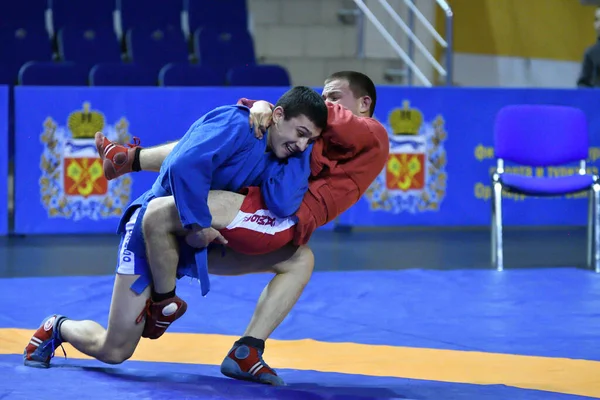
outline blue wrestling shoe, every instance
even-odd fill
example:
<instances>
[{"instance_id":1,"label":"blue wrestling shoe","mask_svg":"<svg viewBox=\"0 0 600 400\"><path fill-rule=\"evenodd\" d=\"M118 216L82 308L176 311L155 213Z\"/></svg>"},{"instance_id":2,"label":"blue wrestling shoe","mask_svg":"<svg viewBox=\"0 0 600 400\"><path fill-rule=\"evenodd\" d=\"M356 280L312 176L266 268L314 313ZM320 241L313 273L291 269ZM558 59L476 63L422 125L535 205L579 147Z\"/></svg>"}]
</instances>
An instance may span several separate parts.
<instances>
[{"instance_id":1,"label":"blue wrestling shoe","mask_svg":"<svg viewBox=\"0 0 600 400\"><path fill-rule=\"evenodd\" d=\"M60 346L62 348L63 341L60 335L59 328L66 317L59 315L53 315L46 318L38 329L31 338L29 343L26 347L23 354L24 363L26 366L38 368L49 368L50 361L54 356L55 349ZM63 347L63 353L66 355Z\"/></svg>"},{"instance_id":2,"label":"blue wrestling shoe","mask_svg":"<svg viewBox=\"0 0 600 400\"><path fill-rule=\"evenodd\" d=\"M223 361L221 365L221 374L235 379L249 381L277 386L286 386L285 382L276 374L276 372L265 363L262 357L263 351L257 348L236 342Z\"/></svg>"}]
</instances>

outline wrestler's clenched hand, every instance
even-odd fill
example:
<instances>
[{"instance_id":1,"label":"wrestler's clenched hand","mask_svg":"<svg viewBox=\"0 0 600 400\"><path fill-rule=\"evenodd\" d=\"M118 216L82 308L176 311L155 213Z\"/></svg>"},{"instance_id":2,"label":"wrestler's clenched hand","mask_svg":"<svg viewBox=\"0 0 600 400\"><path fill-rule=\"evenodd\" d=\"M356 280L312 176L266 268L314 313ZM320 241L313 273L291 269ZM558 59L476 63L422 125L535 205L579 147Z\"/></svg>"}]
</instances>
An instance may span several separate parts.
<instances>
[{"instance_id":1,"label":"wrestler's clenched hand","mask_svg":"<svg viewBox=\"0 0 600 400\"><path fill-rule=\"evenodd\" d=\"M272 122L272 111L271 107L269 103L261 100L254 103L250 111L250 124L251 128L254 128L255 136L260 140L266 132L268 128Z\"/></svg>"},{"instance_id":2,"label":"wrestler's clenched hand","mask_svg":"<svg viewBox=\"0 0 600 400\"><path fill-rule=\"evenodd\" d=\"M224 245L228 243L221 233L215 229L211 227L204 229L186 234L185 239L187 244L195 248L205 248L211 243L215 242L215 243Z\"/></svg>"}]
</instances>

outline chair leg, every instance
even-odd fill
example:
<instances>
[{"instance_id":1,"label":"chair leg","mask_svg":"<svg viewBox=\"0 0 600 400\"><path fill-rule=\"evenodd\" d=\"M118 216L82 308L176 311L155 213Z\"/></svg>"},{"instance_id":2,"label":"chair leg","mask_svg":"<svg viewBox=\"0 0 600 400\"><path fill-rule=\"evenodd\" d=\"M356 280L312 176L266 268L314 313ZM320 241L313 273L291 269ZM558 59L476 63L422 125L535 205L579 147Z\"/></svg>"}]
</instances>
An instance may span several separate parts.
<instances>
[{"instance_id":1,"label":"chair leg","mask_svg":"<svg viewBox=\"0 0 600 400\"><path fill-rule=\"evenodd\" d=\"M592 223L593 225L593 241L590 253L592 254L592 267L596 273L600 273L600 184L597 183L593 185L593 202L594 206Z\"/></svg>"},{"instance_id":2,"label":"chair leg","mask_svg":"<svg viewBox=\"0 0 600 400\"><path fill-rule=\"evenodd\" d=\"M492 189L492 263L497 271L503 271L503 249L502 226L502 186L500 182L494 182Z\"/></svg>"},{"instance_id":3,"label":"chair leg","mask_svg":"<svg viewBox=\"0 0 600 400\"><path fill-rule=\"evenodd\" d=\"M594 254L594 244L596 224L595 223L595 207L596 197L593 188L590 188L588 195L588 216L587 223L588 221L587 230L587 255L586 264L588 268L593 268Z\"/></svg>"},{"instance_id":4,"label":"chair leg","mask_svg":"<svg viewBox=\"0 0 600 400\"><path fill-rule=\"evenodd\" d=\"M496 244L497 246L496 223L496 206L495 197L492 189L491 206L491 227L490 231L491 239L490 237L491 247L491 261L492 267L497 268L497 251ZM493 188L493 183L492 186Z\"/></svg>"}]
</instances>

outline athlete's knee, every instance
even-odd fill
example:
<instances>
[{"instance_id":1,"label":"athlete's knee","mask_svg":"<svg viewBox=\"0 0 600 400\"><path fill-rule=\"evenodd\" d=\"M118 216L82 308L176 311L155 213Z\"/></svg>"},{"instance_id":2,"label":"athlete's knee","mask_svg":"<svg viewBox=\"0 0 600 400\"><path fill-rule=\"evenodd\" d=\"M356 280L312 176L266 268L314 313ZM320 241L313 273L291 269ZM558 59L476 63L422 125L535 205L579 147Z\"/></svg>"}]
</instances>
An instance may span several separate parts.
<instances>
[{"instance_id":1,"label":"athlete's knee","mask_svg":"<svg viewBox=\"0 0 600 400\"><path fill-rule=\"evenodd\" d=\"M174 232L182 228L179 221L176 207L172 196L171 196L152 199L148 204L142 220L142 228L144 236L148 236L154 233L159 234L164 234L164 232Z\"/></svg>"},{"instance_id":2,"label":"athlete's knee","mask_svg":"<svg viewBox=\"0 0 600 400\"><path fill-rule=\"evenodd\" d=\"M137 346L137 340L132 340L133 338L124 334L116 335L114 331L112 333L107 332L97 357L101 361L108 364L120 364L132 357Z\"/></svg>"},{"instance_id":3,"label":"athlete's knee","mask_svg":"<svg viewBox=\"0 0 600 400\"><path fill-rule=\"evenodd\" d=\"M102 352L98 358L102 362L115 365L120 364L126 361L133 356L134 350L128 347L119 347L107 349Z\"/></svg>"},{"instance_id":4,"label":"athlete's knee","mask_svg":"<svg viewBox=\"0 0 600 400\"><path fill-rule=\"evenodd\" d=\"M295 275L306 284L310 280L314 267L314 254L309 246L303 245L305 246L299 246L287 262L277 265L275 269L275 273L291 273Z\"/></svg>"},{"instance_id":5,"label":"athlete's knee","mask_svg":"<svg viewBox=\"0 0 600 400\"><path fill-rule=\"evenodd\" d=\"M310 277L314 269L315 259L314 254L309 246L303 245L305 246L300 246L294 256L296 258L298 267L302 274Z\"/></svg>"},{"instance_id":6,"label":"athlete's knee","mask_svg":"<svg viewBox=\"0 0 600 400\"><path fill-rule=\"evenodd\" d=\"M148 204L145 212L143 216L142 225L144 233L150 233L158 227L162 226L161 222L165 220L164 199L162 198L156 198L151 200Z\"/></svg>"}]
</instances>

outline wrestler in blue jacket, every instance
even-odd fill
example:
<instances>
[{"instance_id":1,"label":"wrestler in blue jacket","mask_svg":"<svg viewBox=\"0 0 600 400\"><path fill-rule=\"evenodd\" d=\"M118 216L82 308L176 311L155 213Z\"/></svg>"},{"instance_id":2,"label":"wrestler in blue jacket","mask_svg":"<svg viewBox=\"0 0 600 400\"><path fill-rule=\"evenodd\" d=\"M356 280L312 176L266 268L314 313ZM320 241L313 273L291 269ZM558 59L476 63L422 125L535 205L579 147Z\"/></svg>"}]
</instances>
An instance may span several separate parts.
<instances>
[{"instance_id":1,"label":"wrestler in blue jacket","mask_svg":"<svg viewBox=\"0 0 600 400\"><path fill-rule=\"evenodd\" d=\"M289 216L296 212L308 187L308 178L310 174L310 141L320 134L327 122L327 110L323 102L325 113L321 121L299 124L297 118L290 117L280 129L272 129L261 139L256 138L249 122L250 109L237 105L219 107L208 113L194 123L163 162L159 176L151 188L128 206L119 224L118 233L124 234L125 226L131 215L137 208L141 209L126 249L139 256L146 255L142 229L143 214L150 200L157 197L173 196L183 227L187 229L197 229L211 227L211 217L207 203L209 190L224 190L236 192L247 186L260 186L267 206L271 212L281 217ZM186 275L200 280L204 296L209 290L206 249L193 249L181 239L178 278ZM152 282L149 270L131 286L135 292L140 293ZM286 95L294 90L313 90L303 87L291 89Z\"/></svg>"}]
</instances>

